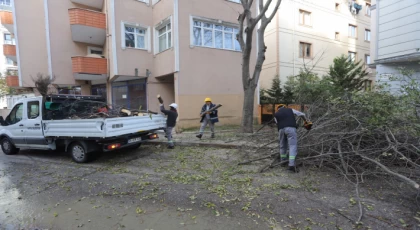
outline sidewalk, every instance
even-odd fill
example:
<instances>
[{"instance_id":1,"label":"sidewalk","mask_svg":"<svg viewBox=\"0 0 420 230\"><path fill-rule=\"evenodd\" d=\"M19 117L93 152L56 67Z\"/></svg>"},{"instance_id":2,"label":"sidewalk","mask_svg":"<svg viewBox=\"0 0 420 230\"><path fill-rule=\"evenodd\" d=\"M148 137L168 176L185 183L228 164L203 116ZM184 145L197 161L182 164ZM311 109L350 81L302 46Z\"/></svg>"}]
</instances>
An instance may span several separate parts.
<instances>
[{"instance_id":1,"label":"sidewalk","mask_svg":"<svg viewBox=\"0 0 420 230\"><path fill-rule=\"evenodd\" d=\"M173 138L175 145L180 146L198 146L205 147L228 148L238 148L243 147L256 148L260 147L253 143L249 142L249 137L253 134L245 134L240 132L240 126L220 126L215 128L215 138L211 138L211 133L209 129L205 131L202 138L200 139L196 137L198 133L199 128L195 129L190 129L186 130L181 133L173 133ZM163 132L159 134L159 139L148 142L145 143L149 144L166 144L167 140ZM256 131L262 126L256 126L253 131Z\"/></svg>"}]
</instances>

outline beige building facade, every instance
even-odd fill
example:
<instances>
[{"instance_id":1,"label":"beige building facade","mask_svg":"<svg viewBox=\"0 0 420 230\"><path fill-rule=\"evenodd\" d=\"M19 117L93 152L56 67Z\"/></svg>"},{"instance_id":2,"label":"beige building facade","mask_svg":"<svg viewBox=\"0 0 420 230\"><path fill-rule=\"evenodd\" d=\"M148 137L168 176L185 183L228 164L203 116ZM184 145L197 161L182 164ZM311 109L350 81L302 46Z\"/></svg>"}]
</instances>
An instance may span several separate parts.
<instances>
[{"instance_id":1,"label":"beige building facade","mask_svg":"<svg viewBox=\"0 0 420 230\"><path fill-rule=\"evenodd\" d=\"M370 50L372 39L370 22L371 18L370 1L327 0L317 1L295 0L283 0L279 10L273 22L268 26L265 36L267 48L267 57L263 67L260 84L260 88L270 88L272 79L278 75L282 83L286 82L289 76L295 76L299 74L300 69L307 67L311 69L321 77L327 73L334 58L343 55L349 56L357 60L361 60L368 65L371 61ZM368 88L372 83L373 78L366 83Z\"/></svg>"},{"instance_id":2,"label":"beige building facade","mask_svg":"<svg viewBox=\"0 0 420 230\"><path fill-rule=\"evenodd\" d=\"M379 84L386 83L390 86L389 90L394 93L399 93L400 85L411 82L410 79L391 80L390 77L403 77L401 74L401 68L412 71L412 78L420 82L420 69L419 65L420 59L420 32L419 28L420 22L420 0L414 0L396 1L390 0L372 0L372 19L371 17L372 33L374 42L371 47L372 59L371 67L375 69L377 79Z\"/></svg>"},{"instance_id":3,"label":"beige building facade","mask_svg":"<svg viewBox=\"0 0 420 230\"><path fill-rule=\"evenodd\" d=\"M39 73L57 76L54 85L58 94L102 95L107 98L108 103L115 107L124 106L128 108L158 110L157 94L161 95L167 105L173 102L179 104L179 127L198 126L200 109L206 97L211 97L214 103L220 103L224 105L219 113L221 124L239 124L242 112L243 94L241 75L241 53L236 37L239 27L237 17L242 8L238 0L53 0L13 0L12 11L4 11L5 18L1 23L8 26L16 41L8 54L17 60L19 72L9 84L18 89L30 89L34 86L32 78ZM252 56L252 62L255 63L255 52Z\"/></svg>"}]
</instances>

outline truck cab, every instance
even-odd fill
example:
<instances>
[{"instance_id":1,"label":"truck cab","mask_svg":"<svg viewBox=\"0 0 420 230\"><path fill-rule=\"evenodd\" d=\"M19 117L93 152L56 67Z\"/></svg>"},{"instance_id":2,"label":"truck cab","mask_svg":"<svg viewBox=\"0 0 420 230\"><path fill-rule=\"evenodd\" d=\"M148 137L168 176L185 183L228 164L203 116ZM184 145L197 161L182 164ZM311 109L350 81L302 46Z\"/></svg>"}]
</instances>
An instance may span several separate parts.
<instances>
[{"instance_id":1,"label":"truck cab","mask_svg":"<svg viewBox=\"0 0 420 230\"><path fill-rule=\"evenodd\" d=\"M43 135L42 124L42 108L41 110L42 97L34 97L32 98L27 98L19 100L14 106L9 114L6 118L0 117L0 135L1 141L0 141L2 149L5 154L15 154L19 148L44 149L48 149L48 145Z\"/></svg>"},{"instance_id":2,"label":"truck cab","mask_svg":"<svg viewBox=\"0 0 420 230\"><path fill-rule=\"evenodd\" d=\"M63 147L65 151L69 152L76 163L84 163L94 159L95 152L101 152L112 151L124 148L136 148L140 147L142 142L158 138L157 132L164 130L166 127L166 119L163 115L148 113L139 113L129 116L114 115L119 111L112 110L113 114L109 113L104 116L91 116L100 113L103 115L107 110L97 111L107 103L87 98L69 98L56 102L54 108L52 108L53 99L48 101L43 109L42 105L43 101L43 97L33 97L19 100L6 118L0 117L0 145L3 152L7 155L17 154L20 149L56 150L59 147ZM46 114L43 116L43 110Z\"/></svg>"}]
</instances>

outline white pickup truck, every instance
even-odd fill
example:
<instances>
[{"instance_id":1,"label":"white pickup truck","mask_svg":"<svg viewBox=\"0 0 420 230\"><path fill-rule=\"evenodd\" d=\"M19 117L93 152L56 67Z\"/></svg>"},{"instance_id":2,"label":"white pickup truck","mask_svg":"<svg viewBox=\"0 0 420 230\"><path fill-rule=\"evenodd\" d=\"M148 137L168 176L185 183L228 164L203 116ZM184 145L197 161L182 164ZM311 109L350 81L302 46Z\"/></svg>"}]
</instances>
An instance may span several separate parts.
<instances>
[{"instance_id":1,"label":"white pickup truck","mask_svg":"<svg viewBox=\"0 0 420 230\"><path fill-rule=\"evenodd\" d=\"M157 131L166 129L166 118L162 115L150 115L108 118L78 119L43 120L41 105L42 101L42 97L34 97L22 99L16 103L8 116L4 119L0 116L0 144L3 152L7 155L17 154L20 149L28 149L55 150L60 147L64 147L65 151L70 153L74 161L78 163L84 163L94 159L95 153L103 151L110 151L123 148L138 148L143 141L158 138Z\"/></svg>"}]
</instances>

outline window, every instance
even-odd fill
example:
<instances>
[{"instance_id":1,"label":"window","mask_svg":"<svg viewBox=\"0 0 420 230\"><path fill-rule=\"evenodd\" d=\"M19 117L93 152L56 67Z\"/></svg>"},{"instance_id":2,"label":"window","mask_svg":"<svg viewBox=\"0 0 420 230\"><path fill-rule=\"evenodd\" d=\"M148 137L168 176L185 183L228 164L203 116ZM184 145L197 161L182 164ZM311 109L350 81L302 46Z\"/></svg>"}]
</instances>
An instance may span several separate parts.
<instances>
[{"instance_id":1,"label":"window","mask_svg":"<svg viewBox=\"0 0 420 230\"><path fill-rule=\"evenodd\" d=\"M370 56L371 55L365 55L365 62L367 65L371 63Z\"/></svg>"},{"instance_id":2,"label":"window","mask_svg":"<svg viewBox=\"0 0 420 230\"><path fill-rule=\"evenodd\" d=\"M6 119L6 123L9 125L12 125L17 123L22 120L23 114L23 104L21 103L22 104L18 104L15 106L7 117Z\"/></svg>"},{"instance_id":3,"label":"window","mask_svg":"<svg viewBox=\"0 0 420 230\"><path fill-rule=\"evenodd\" d=\"M340 40L340 33L339 32L335 32L335 40Z\"/></svg>"},{"instance_id":4,"label":"window","mask_svg":"<svg viewBox=\"0 0 420 230\"><path fill-rule=\"evenodd\" d=\"M11 59L7 57L6 58L6 64L9 65L14 65L14 61Z\"/></svg>"},{"instance_id":5,"label":"window","mask_svg":"<svg viewBox=\"0 0 420 230\"><path fill-rule=\"evenodd\" d=\"M366 3L366 15L370 17L371 15L371 5L368 3Z\"/></svg>"},{"instance_id":6,"label":"window","mask_svg":"<svg viewBox=\"0 0 420 230\"><path fill-rule=\"evenodd\" d=\"M299 57L306 58L311 58L312 56L312 45L309 43L300 42L299 47Z\"/></svg>"},{"instance_id":7,"label":"window","mask_svg":"<svg viewBox=\"0 0 420 230\"><path fill-rule=\"evenodd\" d=\"M220 49L241 51L240 45L236 38L239 31L239 29L235 27L220 24L216 24L194 20L193 23L193 45Z\"/></svg>"},{"instance_id":8,"label":"window","mask_svg":"<svg viewBox=\"0 0 420 230\"><path fill-rule=\"evenodd\" d=\"M350 60L354 62L355 61L357 56L356 57L357 53L355 52L353 52L349 51L348 54L349 61Z\"/></svg>"},{"instance_id":9,"label":"window","mask_svg":"<svg viewBox=\"0 0 420 230\"><path fill-rule=\"evenodd\" d=\"M311 26L311 12L307 12L307 11L300 10L299 12L300 12L299 22L301 25L310 26Z\"/></svg>"},{"instance_id":10,"label":"window","mask_svg":"<svg viewBox=\"0 0 420 230\"><path fill-rule=\"evenodd\" d=\"M364 90L367 91L371 91L372 89L372 80L366 80L364 83Z\"/></svg>"},{"instance_id":11,"label":"window","mask_svg":"<svg viewBox=\"0 0 420 230\"><path fill-rule=\"evenodd\" d=\"M172 43L171 22L169 18L165 24L156 28L157 32L158 53L166 50L172 47Z\"/></svg>"},{"instance_id":12,"label":"window","mask_svg":"<svg viewBox=\"0 0 420 230\"><path fill-rule=\"evenodd\" d=\"M27 113L28 113L27 115L28 119L34 119L38 117L39 115L39 102L37 101L30 101L32 102L28 102L27 107Z\"/></svg>"},{"instance_id":13,"label":"window","mask_svg":"<svg viewBox=\"0 0 420 230\"><path fill-rule=\"evenodd\" d=\"M371 34L371 31L367 29L365 29L365 41L370 41L371 40L371 36L370 38Z\"/></svg>"},{"instance_id":14,"label":"window","mask_svg":"<svg viewBox=\"0 0 420 230\"><path fill-rule=\"evenodd\" d=\"M335 3L335 10L338 11L340 10L340 4L339 3Z\"/></svg>"},{"instance_id":15,"label":"window","mask_svg":"<svg viewBox=\"0 0 420 230\"><path fill-rule=\"evenodd\" d=\"M124 26L125 28L125 47L141 49L147 49L147 42L146 35L147 29L125 24Z\"/></svg>"},{"instance_id":16,"label":"window","mask_svg":"<svg viewBox=\"0 0 420 230\"><path fill-rule=\"evenodd\" d=\"M350 23L349 28L349 37L356 38L357 38L357 26L351 25Z\"/></svg>"},{"instance_id":17,"label":"window","mask_svg":"<svg viewBox=\"0 0 420 230\"><path fill-rule=\"evenodd\" d=\"M0 5L11 6L11 0L0 0Z\"/></svg>"},{"instance_id":18,"label":"window","mask_svg":"<svg viewBox=\"0 0 420 230\"><path fill-rule=\"evenodd\" d=\"M88 54L94 54L101 55L102 57L103 53L103 49L102 48L94 47L88 47Z\"/></svg>"},{"instance_id":19,"label":"window","mask_svg":"<svg viewBox=\"0 0 420 230\"><path fill-rule=\"evenodd\" d=\"M4 44L8 44L12 45L14 44L14 40L11 35L12 34L5 33L4 36Z\"/></svg>"}]
</instances>

